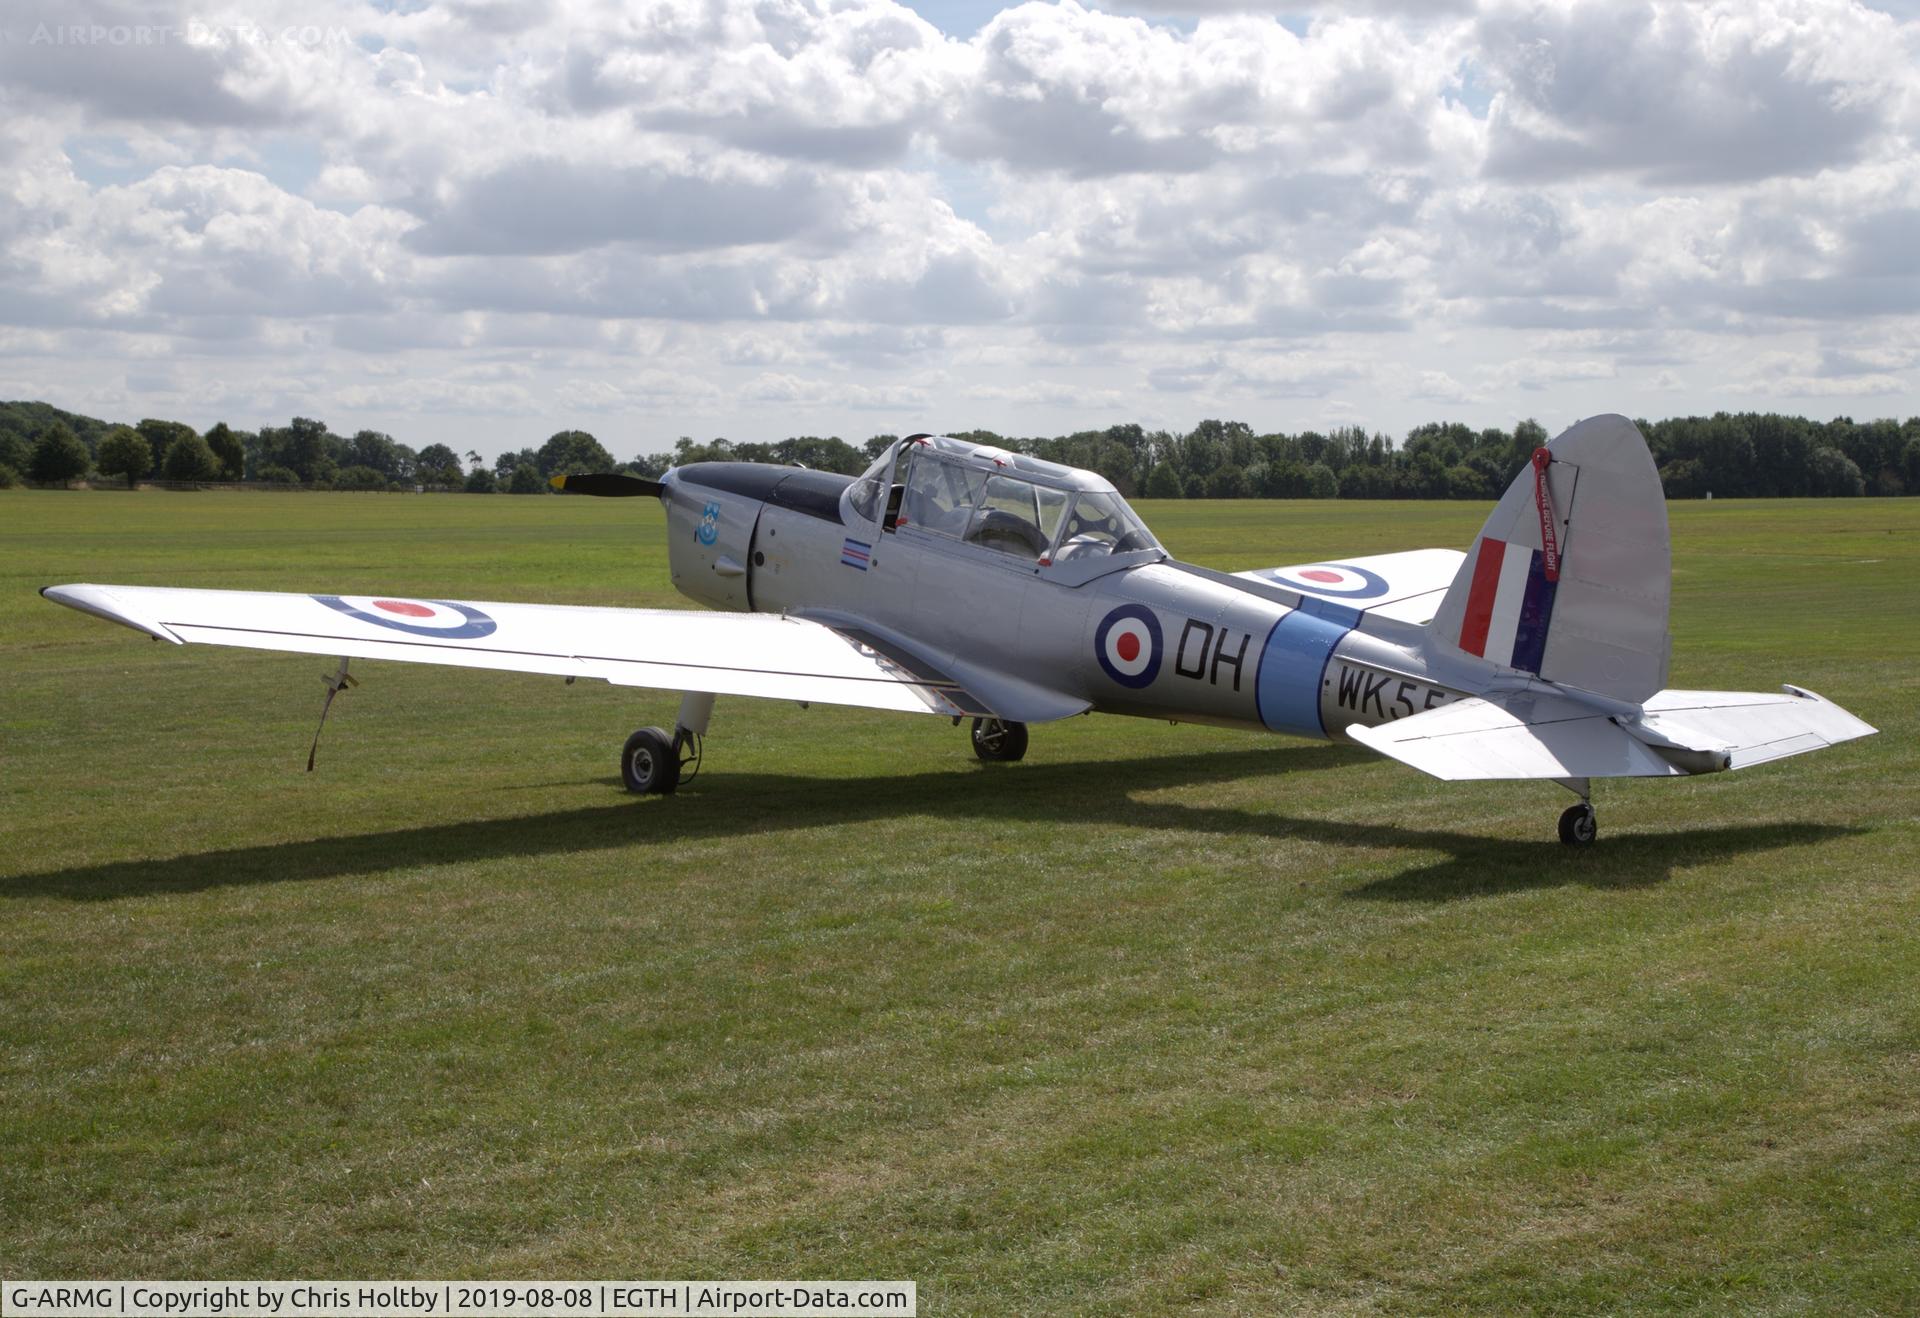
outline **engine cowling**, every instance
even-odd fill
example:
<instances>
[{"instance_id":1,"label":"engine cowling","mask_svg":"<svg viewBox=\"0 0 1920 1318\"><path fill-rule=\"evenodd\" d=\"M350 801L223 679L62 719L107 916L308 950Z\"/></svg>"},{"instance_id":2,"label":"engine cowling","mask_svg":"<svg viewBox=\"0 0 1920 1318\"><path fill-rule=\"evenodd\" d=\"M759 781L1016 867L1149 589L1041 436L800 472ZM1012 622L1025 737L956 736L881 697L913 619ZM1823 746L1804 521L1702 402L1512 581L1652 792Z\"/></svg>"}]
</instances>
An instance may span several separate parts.
<instances>
[{"instance_id":1,"label":"engine cowling","mask_svg":"<svg viewBox=\"0 0 1920 1318\"><path fill-rule=\"evenodd\" d=\"M759 500L685 480L675 480L670 472L665 482L670 572L675 588L692 599L715 608L742 611L751 609L751 577L753 540L762 505Z\"/></svg>"}]
</instances>

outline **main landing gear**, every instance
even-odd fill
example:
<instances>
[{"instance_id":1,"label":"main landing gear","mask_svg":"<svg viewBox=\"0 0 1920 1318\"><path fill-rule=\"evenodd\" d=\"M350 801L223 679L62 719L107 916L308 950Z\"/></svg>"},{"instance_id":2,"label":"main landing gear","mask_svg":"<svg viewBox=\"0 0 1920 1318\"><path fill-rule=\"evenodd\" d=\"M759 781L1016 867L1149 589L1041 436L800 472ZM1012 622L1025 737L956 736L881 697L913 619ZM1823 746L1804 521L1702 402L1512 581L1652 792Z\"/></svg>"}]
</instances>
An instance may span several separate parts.
<instances>
[{"instance_id":1,"label":"main landing gear","mask_svg":"<svg viewBox=\"0 0 1920 1318\"><path fill-rule=\"evenodd\" d=\"M715 697L706 693L686 693L672 735L657 726L638 729L627 739L621 754L621 776L628 791L638 794L672 794L684 779L689 780L697 773L702 755L702 742L710 719Z\"/></svg>"},{"instance_id":2,"label":"main landing gear","mask_svg":"<svg viewBox=\"0 0 1920 1318\"><path fill-rule=\"evenodd\" d=\"M621 754L621 770L624 783L628 791L639 794L669 794L677 790L680 781L682 765L675 741L660 727L645 727L634 732L627 740Z\"/></svg>"},{"instance_id":3,"label":"main landing gear","mask_svg":"<svg viewBox=\"0 0 1920 1318\"><path fill-rule=\"evenodd\" d=\"M1578 804L1568 807L1559 818L1558 827L1560 842L1570 846L1589 846L1597 838L1597 820L1590 798L1590 781L1585 778L1556 780L1563 786L1576 793L1581 799Z\"/></svg>"},{"instance_id":4,"label":"main landing gear","mask_svg":"<svg viewBox=\"0 0 1920 1318\"><path fill-rule=\"evenodd\" d=\"M1591 845L1597 837L1597 825L1595 812L1590 803L1581 803L1567 808L1560 817L1558 828L1561 843L1573 846Z\"/></svg>"},{"instance_id":5,"label":"main landing gear","mask_svg":"<svg viewBox=\"0 0 1920 1318\"><path fill-rule=\"evenodd\" d=\"M1029 740L1027 727L1024 723L1004 721L993 718L976 718L972 720L971 741L975 754L984 762L1015 762L1022 759L1028 747Z\"/></svg>"},{"instance_id":6,"label":"main landing gear","mask_svg":"<svg viewBox=\"0 0 1920 1318\"><path fill-rule=\"evenodd\" d=\"M684 696L672 734L659 727L643 727L630 734L622 749L620 763L621 778L629 793L670 795L697 773L702 756L702 741L707 730L715 699L711 694L689 693ZM976 718L972 720L971 741L977 757L986 762L1014 762L1023 758L1030 743L1026 724L992 718Z\"/></svg>"}]
</instances>

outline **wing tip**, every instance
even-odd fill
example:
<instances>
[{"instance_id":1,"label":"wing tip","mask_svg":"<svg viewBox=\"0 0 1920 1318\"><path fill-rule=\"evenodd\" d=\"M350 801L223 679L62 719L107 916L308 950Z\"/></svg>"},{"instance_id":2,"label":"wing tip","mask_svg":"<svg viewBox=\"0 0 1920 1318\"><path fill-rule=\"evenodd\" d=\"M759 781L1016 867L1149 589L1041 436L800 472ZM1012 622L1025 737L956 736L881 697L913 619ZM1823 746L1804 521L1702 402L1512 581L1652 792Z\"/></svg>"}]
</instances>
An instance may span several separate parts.
<instances>
[{"instance_id":1,"label":"wing tip","mask_svg":"<svg viewBox=\"0 0 1920 1318\"><path fill-rule=\"evenodd\" d=\"M156 639L179 645L185 645L185 640L162 623L128 607L125 602L112 594L110 588L87 583L41 587L40 593L42 597L59 604L127 627Z\"/></svg>"},{"instance_id":2,"label":"wing tip","mask_svg":"<svg viewBox=\"0 0 1920 1318\"><path fill-rule=\"evenodd\" d=\"M1879 729L1818 693L1791 683L1781 683L1782 691L1791 696L1826 706L1849 719L1858 728L1839 740L1850 740L1865 736L1878 735Z\"/></svg>"}]
</instances>

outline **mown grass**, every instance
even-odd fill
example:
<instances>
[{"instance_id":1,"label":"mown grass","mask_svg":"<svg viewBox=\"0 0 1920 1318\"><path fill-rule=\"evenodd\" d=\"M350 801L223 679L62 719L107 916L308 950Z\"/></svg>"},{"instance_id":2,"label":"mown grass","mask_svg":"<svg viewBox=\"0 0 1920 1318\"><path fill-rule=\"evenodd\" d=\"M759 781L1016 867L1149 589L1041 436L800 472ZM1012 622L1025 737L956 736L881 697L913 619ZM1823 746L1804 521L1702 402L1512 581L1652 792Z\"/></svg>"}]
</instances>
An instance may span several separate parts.
<instances>
[{"instance_id":1,"label":"mown grass","mask_svg":"<svg viewBox=\"0 0 1920 1318\"><path fill-rule=\"evenodd\" d=\"M1036 730L1026 763L981 767L942 721L723 700L701 777L674 799L629 800L613 776L617 744L634 725L672 721L674 697L543 679L367 663L330 723L317 774L302 773L323 660L162 646L38 600L38 585L79 580L662 605L669 597L656 508L594 499L13 493L0 495L0 1261L10 1276L325 1276L914 1277L925 1314L1678 1309L1904 1313L1920 1308L1920 867L1915 710L1920 501L1676 504L1675 684L1767 689L1789 679L1841 701L1883 729L1881 737L1737 775L1601 787L1601 844L1578 855L1552 841L1564 794L1551 786L1443 785L1352 749L1098 717ZM1227 568L1469 540L1484 510L1460 505L1145 504L1177 554Z\"/></svg>"}]
</instances>

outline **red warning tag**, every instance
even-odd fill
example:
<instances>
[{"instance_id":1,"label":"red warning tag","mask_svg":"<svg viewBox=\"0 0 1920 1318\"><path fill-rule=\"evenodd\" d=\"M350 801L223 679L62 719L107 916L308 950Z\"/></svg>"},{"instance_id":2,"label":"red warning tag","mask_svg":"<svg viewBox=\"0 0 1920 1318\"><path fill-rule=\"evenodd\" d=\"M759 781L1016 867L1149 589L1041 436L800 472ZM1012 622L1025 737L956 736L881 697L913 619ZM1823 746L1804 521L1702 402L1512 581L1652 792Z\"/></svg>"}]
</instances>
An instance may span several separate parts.
<instances>
[{"instance_id":1,"label":"red warning tag","mask_svg":"<svg viewBox=\"0 0 1920 1318\"><path fill-rule=\"evenodd\" d=\"M1552 459L1548 449L1542 447L1535 450L1532 459L1536 477L1536 500L1541 528L1543 573L1547 582L1557 582L1560 568L1560 558L1547 472Z\"/></svg>"}]
</instances>

